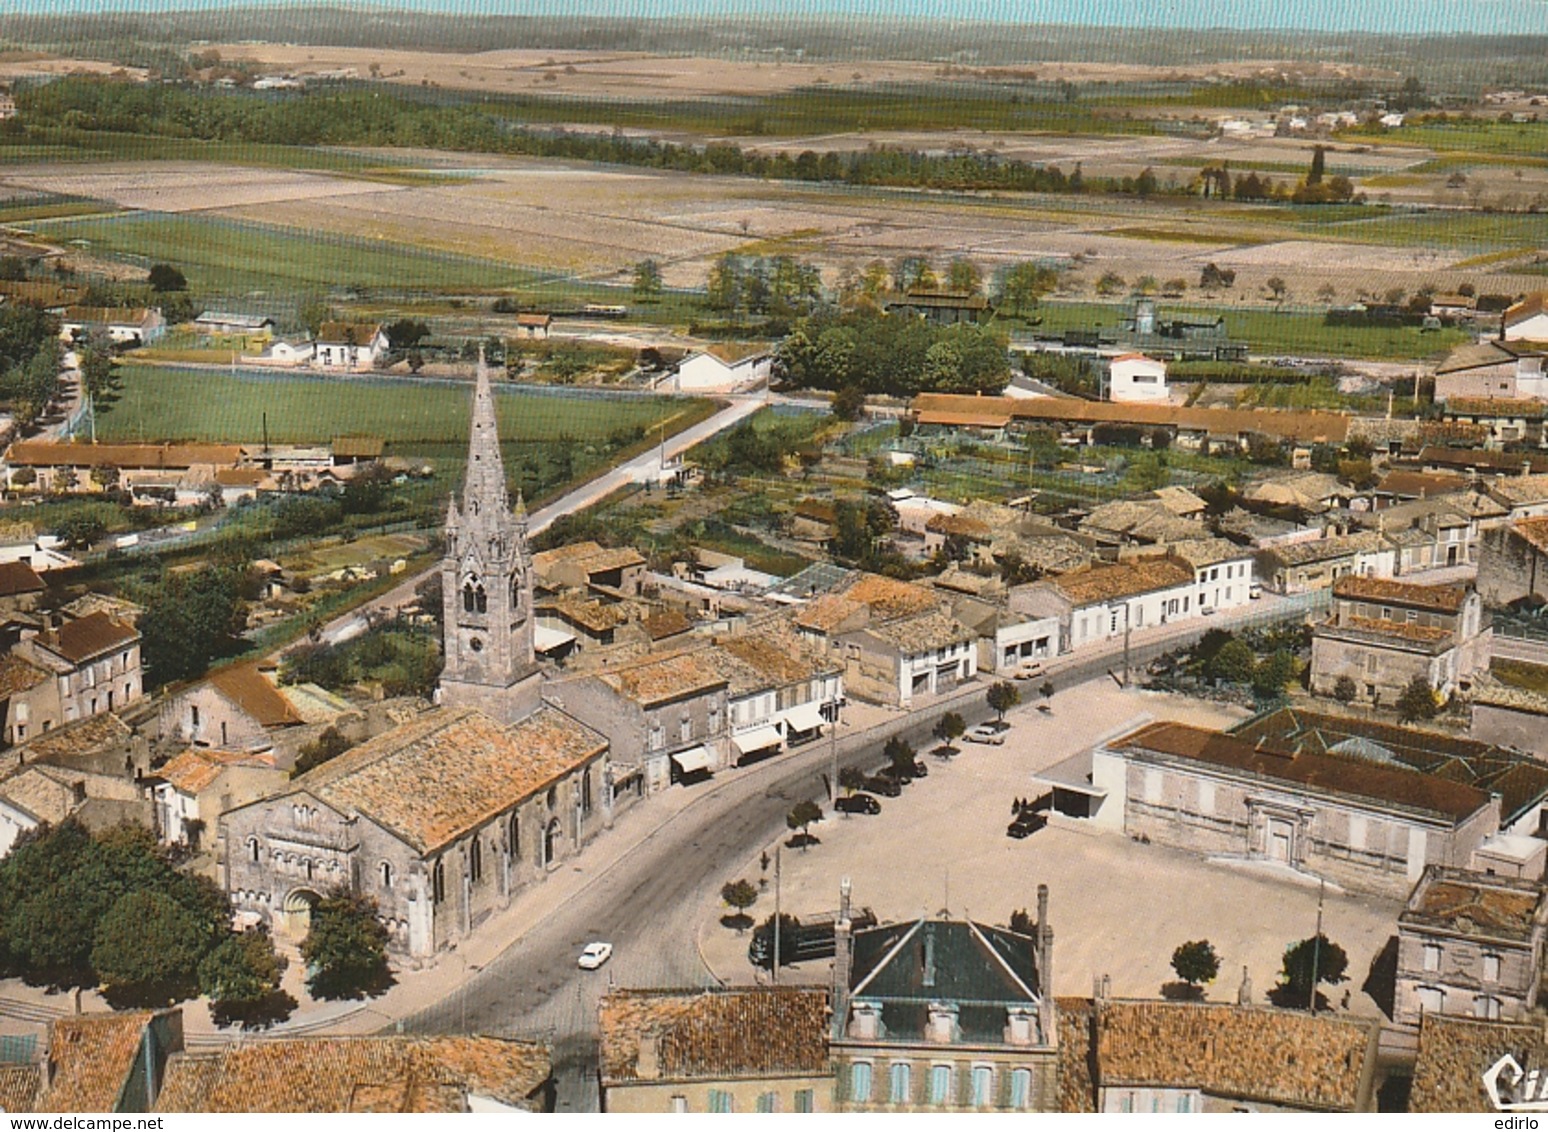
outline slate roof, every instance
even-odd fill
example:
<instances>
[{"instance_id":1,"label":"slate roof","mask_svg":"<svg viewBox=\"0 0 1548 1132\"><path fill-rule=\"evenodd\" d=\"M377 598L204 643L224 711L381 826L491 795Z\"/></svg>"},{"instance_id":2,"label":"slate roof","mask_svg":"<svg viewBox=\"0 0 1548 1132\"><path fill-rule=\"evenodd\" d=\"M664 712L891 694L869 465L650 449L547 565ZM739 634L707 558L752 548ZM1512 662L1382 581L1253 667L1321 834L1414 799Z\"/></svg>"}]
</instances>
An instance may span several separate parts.
<instances>
[{"instance_id":1,"label":"slate roof","mask_svg":"<svg viewBox=\"0 0 1548 1132\"><path fill-rule=\"evenodd\" d=\"M1114 751L1151 753L1192 762L1237 775L1277 782L1287 787L1337 795L1359 797L1380 804L1395 805L1443 818L1454 824L1470 816L1488 803L1489 795L1476 787L1412 769L1397 769L1317 750L1289 751L1229 734L1180 723L1162 722L1147 725L1106 745Z\"/></svg>"},{"instance_id":2,"label":"slate roof","mask_svg":"<svg viewBox=\"0 0 1548 1132\"><path fill-rule=\"evenodd\" d=\"M1108 1000L1095 1004L1096 1029L1095 1058L1098 1088L1154 1086L1197 1089L1214 1096L1320 1111L1353 1111L1360 1102L1368 1063L1375 1057L1376 1021L1323 1014L1317 1017L1287 1010L1219 1004Z\"/></svg>"},{"instance_id":3,"label":"slate roof","mask_svg":"<svg viewBox=\"0 0 1548 1132\"><path fill-rule=\"evenodd\" d=\"M851 985L852 999L881 1002L883 1023L889 1040L921 1040L928 1024L928 1003L935 1000L956 1003L963 1040L1002 1042L1008 1005L1037 1005L1040 1000L1032 937L968 921L921 920L861 930L855 933Z\"/></svg>"},{"instance_id":4,"label":"slate roof","mask_svg":"<svg viewBox=\"0 0 1548 1132\"><path fill-rule=\"evenodd\" d=\"M1494 1109L1483 1082L1483 1073L1508 1053L1528 1072L1548 1068L1548 1036L1541 1024L1516 1024L1488 1022L1425 1011L1420 1020L1417 1055L1409 1098L1410 1113L1486 1113Z\"/></svg>"},{"instance_id":5,"label":"slate roof","mask_svg":"<svg viewBox=\"0 0 1548 1132\"><path fill-rule=\"evenodd\" d=\"M1535 931L1548 917L1548 890L1528 879L1493 876L1429 865L1413 891L1398 924L1436 928L1468 936L1521 943L1529 941Z\"/></svg>"},{"instance_id":6,"label":"slate roof","mask_svg":"<svg viewBox=\"0 0 1548 1132\"><path fill-rule=\"evenodd\" d=\"M1194 568L1176 558L1162 556L1128 561L1109 565L1098 565L1064 574L1050 583L1076 607L1163 590L1190 583L1194 580Z\"/></svg>"},{"instance_id":7,"label":"slate roof","mask_svg":"<svg viewBox=\"0 0 1548 1132\"><path fill-rule=\"evenodd\" d=\"M305 722L283 693L261 672L257 663L237 664L220 670L209 676L208 683L263 727L267 728L297 725Z\"/></svg>"},{"instance_id":8,"label":"slate roof","mask_svg":"<svg viewBox=\"0 0 1548 1132\"><path fill-rule=\"evenodd\" d=\"M1455 615L1461 611L1467 599L1468 589L1462 585L1428 585L1354 575L1347 575L1336 580L1333 585L1333 596L1347 600L1376 602Z\"/></svg>"},{"instance_id":9,"label":"slate roof","mask_svg":"<svg viewBox=\"0 0 1548 1132\"><path fill-rule=\"evenodd\" d=\"M728 685L728 676L716 668L711 657L700 652L685 652L672 655L652 658L597 674L599 678L620 694L646 707L688 696L703 694Z\"/></svg>"},{"instance_id":10,"label":"slate roof","mask_svg":"<svg viewBox=\"0 0 1548 1132\"><path fill-rule=\"evenodd\" d=\"M638 1082L637 1065L642 1036L656 1036L660 1080L728 1079L826 1075L828 1071L829 996L825 990L805 988L733 987L686 992L675 990L627 990L608 993L600 1003L601 1069L605 1084Z\"/></svg>"},{"instance_id":11,"label":"slate roof","mask_svg":"<svg viewBox=\"0 0 1548 1132\"><path fill-rule=\"evenodd\" d=\"M46 631L33 638L37 644L77 665L87 662L109 652L124 648L138 641L141 637L137 630L103 612L95 612L83 617L66 621L58 629Z\"/></svg>"},{"instance_id":12,"label":"slate roof","mask_svg":"<svg viewBox=\"0 0 1548 1132\"><path fill-rule=\"evenodd\" d=\"M472 708L436 709L385 732L294 780L295 792L306 792L345 815L359 813L386 827L423 854L433 852L595 758L607 749L607 739L557 709L546 707L507 728Z\"/></svg>"},{"instance_id":13,"label":"slate roof","mask_svg":"<svg viewBox=\"0 0 1548 1132\"><path fill-rule=\"evenodd\" d=\"M1513 823L1548 793L1548 768L1534 758L1474 740L1415 728L1344 716L1326 715L1287 707L1264 713L1233 728L1231 734L1269 750L1312 753L1326 751L1351 738L1369 739L1392 753L1400 762L1433 778L1502 795L1502 827Z\"/></svg>"},{"instance_id":14,"label":"slate roof","mask_svg":"<svg viewBox=\"0 0 1548 1132\"><path fill-rule=\"evenodd\" d=\"M52 1082L38 1101L37 1112L112 1112L140 1047L143 1033L155 1015L148 1011L105 1014L91 1014L60 1018L52 1022L49 1058L53 1066Z\"/></svg>"},{"instance_id":15,"label":"slate roof","mask_svg":"<svg viewBox=\"0 0 1548 1132\"><path fill-rule=\"evenodd\" d=\"M157 1112L241 1112L336 1113L351 1111L460 1111L463 1097L473 1093L519 1108L541 1107L541 1093L552 1075L551 1051L541 1043L484 1037L392 1037L316 1038L252 1041L211 1054L177 1055L169 1060Z\"/></svg>"}]
</instances>

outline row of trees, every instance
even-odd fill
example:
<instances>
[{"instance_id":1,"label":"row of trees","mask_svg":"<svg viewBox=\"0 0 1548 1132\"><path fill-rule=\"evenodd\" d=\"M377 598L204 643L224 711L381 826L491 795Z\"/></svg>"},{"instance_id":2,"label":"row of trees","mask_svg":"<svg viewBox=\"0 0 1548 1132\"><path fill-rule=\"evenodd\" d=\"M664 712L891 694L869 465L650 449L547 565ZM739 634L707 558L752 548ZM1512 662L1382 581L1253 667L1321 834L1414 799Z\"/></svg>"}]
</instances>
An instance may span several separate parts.
<instances>
[{"instance_id":1,"label":"row of trees","mask_svg":"<svg viewBox=\"0 0 1548 1132\"><path fill-rule=\"evenodd\" d=\"M35 421L58 394L60 356L59 325L56 319L37 308L16 304L0 305L0 398L10 405L19 423L25 427Z\"/></svg>"},{"instance_id":2,"label":"row of trees","mask_svg":"<svg viewBox=\"0 0 1548 1132\"><path fill-rule=\"evenodd\" d=\"M1291 943L1284 951L1276 1000L1287 1006L1311 1006L1314 988L1321 984L1335 985L1346 981L1348 958L1343 948L1320 934ZM1218 977L1221 961L1218 952L1208 940L1195 940L1178 945L1171 957L1171 965L1182 984L1178 991L1181 997L1196 999L1202 997L1204 986ZM1017 925L1013 915L1012 928Z\"/></svg>"},{"instance_id":3,"label":"row of trees","mask_svg":"<svg viewBox=\"0 0 1548 1132\"><path fill-rule=\"evenodd\" d=\"M909 397L921 392L965 392L998 393L1010 379L1006 337L977 324L967 323L941 327L919 319L890 317L865 308L843 311L825 308L798 322L777 349L774 364L776 378L789 387L834 390L855 387L867 393Z\"/></svg>"}]
</instances>

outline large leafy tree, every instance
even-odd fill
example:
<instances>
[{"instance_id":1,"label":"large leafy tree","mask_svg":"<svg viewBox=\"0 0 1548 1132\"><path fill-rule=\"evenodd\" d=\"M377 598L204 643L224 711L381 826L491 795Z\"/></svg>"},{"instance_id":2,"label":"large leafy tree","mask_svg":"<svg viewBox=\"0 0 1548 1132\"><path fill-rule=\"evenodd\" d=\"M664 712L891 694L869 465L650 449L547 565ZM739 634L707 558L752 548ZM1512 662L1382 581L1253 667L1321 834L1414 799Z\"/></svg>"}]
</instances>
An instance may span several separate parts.
<instances>
[{"instance_id":1,"label":"large leafy tree","mask_svg":"<svg viewBox=\"0 0 1548 1132\"><path fill-rule=\"evenodd\" d=\"M185 998L194 985L196 972L208 948L209 933L192 911L162 891L137 889L120 897L97 924L90 960L98 976L121 1001L146 1001L161 991L169 997Z\"/></svg>"},{"instance_id":2,"label":"large leafy tree","mask_svg":"<svg viewBox=\"0 0 1548 1132\"><path fill-rule=\"evenodd\" d=\"M1404 721L1428 719L1434 718L1439 712L1440 706L1433 688L1422 675L1415 675L1397 699L1397 706L1400 718Z\"/></svg>"},{"instance_id":3,"label":"large leafy tree","mask_svg":"<svg viewBox=\"0 0 1548 1132\"><path fill-rule=\"evenodd\" d=\"M266 932L251 930L228 936L202 960L198 969L199 988L210 1000L212 1013L218 1023L240 1022L246 1026L281 1020L295 1007L294 999L280 989L280 982L289 963L276 953L271 939Z\"/></svg>"},{"instance_id":4,"label":"large leafy tree","mask_svg":"<svg viewBox=\"0 0 1548 1132\"><path fill-rule=\"evenodd\" d=\"M793 831L799 831L801 845L804 850L810 843L809 825L822 820L823 816L821 808L815 801L806 800L796 804L786 816L787 827Z\"/></svg>"},{"instance_id":5,"label":"large leafy tree","mask_svg":"<svg viewBox=\"0 0 1548 1132\"><path fill-rule=\"evenodd\" d=\"M1180 979L1195 991L1203 985L1214 980L1218 975L1220 963L1219 957L1213 945L1206 940L1184 942L1173 951L1170 964Z\"/></svg>"},{"instance_id":6,"label":"large leafy tree","mask_svg":"<svg viewBox=\"0 0 1548 1132\"><path fill-rule=\"evenodd\" d=\"M144 664L151 682L158 685L202 674L215 658L223 654L245 626L245 605L240 596L248 565L244 562L213 562L200 571L169 573L142 588L136 596L146 610L139 621Z\"/></svg>"},{"instance_id":7,"label":"large leafy tree","mask_svg":"<svg viewBox=\"0 0 1548 1132\"><path fill-rule=\"evenodd\" d=\"M1020 690L1013 683L1006 681L1000 681L990 686L986 693L986 700L990 708L996 712L999 720L1003 722L1004 716L1006 712L1021 702Z\"/></svg>"},{"instance_id":8,"label":"large leafy tree","mask_svg":"<svg viewBox=\"0 0 1548 1132\"><path fill-rule=\"evenodd\" d=\"M386 953L388 933L378 916L378 909L374 899L340 890L324 897L312 911L309 931L299 950L308 967L307 988L314 997L325 999L356 999L379 993L392 984Z\"/></svg>"},{"instance_id":9,"label":"large leafy tree","mask_svg":"<svg viewBox=\"0 0 1548 1132\"><path fill-rule=\"evenodd\" d=\"M1313 983L1334 985L1346 981L1348 958L1343 948L1322 934L1298 941L1289 946L1284 953L1281 979L1292 1004L1310 1007L1312 1002Z\"/></svg>"}]
</instances>

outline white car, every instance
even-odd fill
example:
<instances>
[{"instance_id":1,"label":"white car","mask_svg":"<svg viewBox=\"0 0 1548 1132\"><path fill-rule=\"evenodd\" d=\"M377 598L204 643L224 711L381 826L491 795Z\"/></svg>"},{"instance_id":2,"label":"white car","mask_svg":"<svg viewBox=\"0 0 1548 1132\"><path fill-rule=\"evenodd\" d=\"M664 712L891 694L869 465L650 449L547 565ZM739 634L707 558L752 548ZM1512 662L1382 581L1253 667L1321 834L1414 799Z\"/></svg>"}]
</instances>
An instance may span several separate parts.
<instances>
[{"instance_id":1,"label":"white car","mask_svg":"<svg viewBox=\"0 0 1548 1132\"><path fill-rule=\"evenodd\" d=\"M967 731L964 737L968 742L996 745L1003 745L1005 741L1004 729L993 724L982 724Z\"/></svg>"},{"instance_id":2,"label":"white car","mask_svg":"<svg viewBox=\"0 0 1548 1132\"><path fill-rule=\"evenodd\" d=\"M587 970L594 970L599 968L609 960L613 952L613 944L606 942L596 941L587 944L581 953L578 960L578 967Z\"/></svg>"}]
</instances>

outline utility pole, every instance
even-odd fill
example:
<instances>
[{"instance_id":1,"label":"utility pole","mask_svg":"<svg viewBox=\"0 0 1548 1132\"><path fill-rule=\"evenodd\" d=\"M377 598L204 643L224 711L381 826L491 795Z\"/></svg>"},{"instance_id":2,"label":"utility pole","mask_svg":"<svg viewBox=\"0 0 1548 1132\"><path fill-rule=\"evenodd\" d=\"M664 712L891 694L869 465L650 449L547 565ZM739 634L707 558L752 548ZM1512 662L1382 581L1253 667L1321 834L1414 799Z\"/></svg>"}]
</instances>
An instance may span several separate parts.
<instances>
[{"instance_id":1,"label":"utility pole","mask_svg":"<svg viewBox=\"0 0 1548 1132\"><path fill-rule=\"evenodd\" d=\"M1128 689L1130 682L1130 650L1131 628L1131 604L1126 600L1124 607L1123 669L1123 688Z\"/></svg>"},{"instance_id":2,"label":"utility pole","mask_svg":"<svg viewBox=\"0 0 1548 1132\"><path fill-rule=\"evenodd\" d=\"M837 711L835 711L835 717L830 723L830 765L831 777L829 786L830 804L836 803L839 786L838 782L839 774L837 747L836 741L838 724Z\"/></svg>"},{"instance_id":3,"label":"utility pole","mask_svg":"<svg viewBox=\"0 0 1548 1132\"><path fill-rule=\"evenodd\" d=\"M1325 885L1325 880L1319 880L1319 894L1311 976L1310 1008L1311 1014L1315 1016L1317 1009L1317 985L1320 963L1320 945L1323 929L1323 916Z\"/></svg>"},{"instance_id":4,"label":"utility pole","mask_svg":"<svg viewBox=\"0 0 1548 1132\"><path fill-rule=\"evenodd\" d=\"M775 906L773 936L773 962L771 978L773 984L778 985L781 948L781 845L776 843L775 866Z\"/></svg>"}]
</instances>

